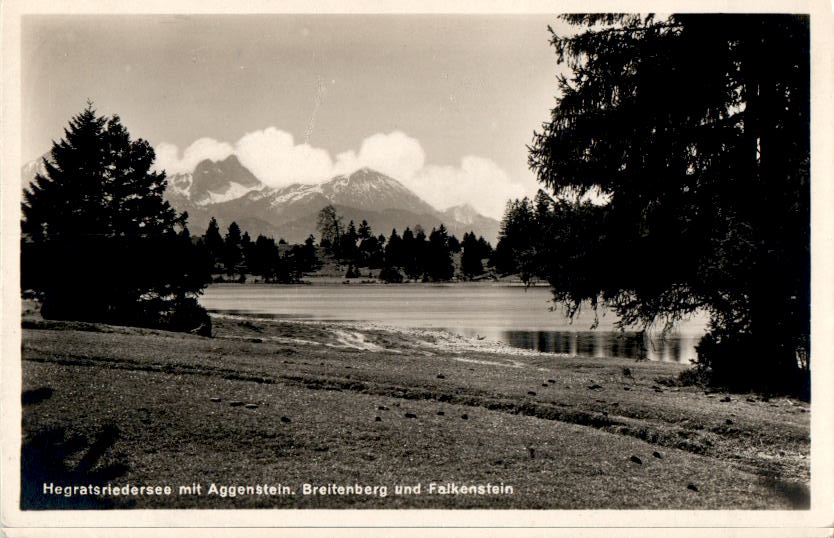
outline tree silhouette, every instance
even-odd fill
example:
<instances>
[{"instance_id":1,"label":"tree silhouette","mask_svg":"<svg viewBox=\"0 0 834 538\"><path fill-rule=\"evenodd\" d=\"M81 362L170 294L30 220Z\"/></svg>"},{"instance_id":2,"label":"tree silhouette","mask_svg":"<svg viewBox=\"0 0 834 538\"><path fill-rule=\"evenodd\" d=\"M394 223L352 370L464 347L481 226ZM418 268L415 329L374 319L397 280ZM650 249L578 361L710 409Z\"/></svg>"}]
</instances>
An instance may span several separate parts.
<instances>
[{"instance_id":1,"label":"tree silhouette","mask_svg":"<svg viewBox=\"0 0 834 538\"><path fill-rule=\"evenodd\" d=\"M550 278L557 299L565 301L575 310L581 302L601 299L627 323L674 322L699 309L710 313L710 332L699 347L699 364L710 368L720 382L774 390L795 387L807 382L810 308L809 128L810 96L809 18L791 15L688 15L665 17L629 15L572 15L563 17L578 30L565 36L551 36L559 61L566 64L572 74L560 77L558 101L542 131L535 133L528 160L541 182L561 198L574 200L575 213L600 224L575 229L582 241L556 241L565 273L591 269L588 278L571 281ZM599 209L581 208L596 196Z\"/></svg>"},{"instance_id":2,"label":"tree silhouette","mask_svg":"<svg viewBox=\"0 0 834 538\"><path fill-rule=\"evenodd\" d=\"M179 330L199 329L210 334L210 319L196 301L208 278L200 257L185 230L186 213L178 216L163 197L167 182L165 173L151 171L155 156L152 146L142 139L132 140L117 115L107 118L97 116L91 102L83 111L71 119L62 139L54 143L49 157L43 160L44 172L38 174L22 196L21 286L39 291L43 295L42 314L48 318L78 319L163 327Z\"/></svg>"},{"instance_id":3,"label":"tree silhouette","mask_svg":"<svg viewBox=\"0 0 834 538\"><path fill-rule=\"evenodd\" d=\"M426 273L429 280L436 281L446 281L451 279L454 274L454 268L448 244L448 234L444 225L440 224L439 228L435 229L433 228L429 236L428 245L426 249Z\"/></svg>"},{"instance_id":4,"label":"tree silhouette","mask_svg":"<svg viewBox=\"0 0 834 538\"><path fill-rule=\"evenodd\" d=\"M320 210L317 216L317 229L321 236L320 245L323 247L331 250L334 254L338 255L343 231L342 219L337 213L333 205L328 205Z\"/></svg>"},{"instance_id":5,"label":"tree silhouette","mask_svg":"<svg viewBox=\"0 0 834 538\"><path fill-rule=\"evenodd\" d=\"M232 276L241 268L238 267L243 258L242 251L242 240L240 227L233 221L229 226L224 242L224 255L223 260L227 275Z\"/></svg>"},{"instance_id":6,"label":"tree silhouette","mask_svg":"<svg viewBox=\"0 0 834 538\"><path fill-rule=\"evenodd\" d=\"M468 233L464 233L461 245L463 250L461 258L461 271L466 278L472 278L484 273L483 260L490 257L492 249L488 242L482 237L476 238L473 231Z\"/></svg>"},{"instance_id":7,"label":"tree silhouette","mask_svg":"<svg viewBox=\"0 0 834 538\"><path fill-rule=\"evenodd\" d=\"M216 265L221 264L224 256L225 244L222 236L220 232L219 226L215 218L211 217L205 233L203 237L205 246L211 256L213 261L212 264L213 270Z\"/></svg>"}]
</instances>

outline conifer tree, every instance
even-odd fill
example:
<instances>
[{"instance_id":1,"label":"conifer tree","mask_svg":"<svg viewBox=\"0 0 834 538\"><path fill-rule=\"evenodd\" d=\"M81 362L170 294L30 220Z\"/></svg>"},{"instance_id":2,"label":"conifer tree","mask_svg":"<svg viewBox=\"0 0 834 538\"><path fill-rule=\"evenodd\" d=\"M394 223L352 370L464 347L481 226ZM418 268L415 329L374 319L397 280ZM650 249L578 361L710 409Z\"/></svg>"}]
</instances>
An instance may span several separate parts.
<instances>
[{"instance_id":1,"label":"conifer tree","mask_svg":"<svg viewBox=\"0 0 834 538\"><path fill-rule=\"evenodd\" d=\"M810 28L808 16L779 14L723 15L682 14L660 17L654 15L579 14L562 17L575 28L561 36L550 30L558 61L568 68L559 79L559 97L541 132L535 133L528 161L540 181L556 195L576 202L565 214L572 215L572 233L553 234L560 270L548 276L557 299L570 305L572 313L584 302L605 303L627 324L673 323L699 310L710 315L710 332L698 347L699 363L722 384L771 390L793 390L808 386L810 321ZM586 207L581 195L599 193L600 208Z\"/></svg>"},{"instance_id":2,"label":"conifer tree","mask_svg":"<svg viewBox=\"0 0 834 538\"><path fill-rule=\"evenodd\" d=\"M180 330L202 328L203 333L210 333L210 319L195 301L208 279L201 256L192 243L185 227L187 214L177 215L163 197L167 182L165 173L152 171L155 154L149 142L132 139L117 115L108 118L97 116L91 102L83 111L71 119L62 139L54 143L49 157L43 160L44 173L38 173L23 195L21 231L22 287L37 290L43 294L42 314L46 317L158 326Z\"/></svg>"},{"instance_id":3,"label":"conifer tree","mask_svg":"<svg viewBox=\"0 0 834 538\"><path fill-rule=\"evenodd\" d=\"M441 224L437 229L433 228L429 236L428 243L426 250L426 273L429 279L433 281L443 281L450 280L454 274L454 267L448 245L448 234L445 225Z\"/></svg>"},{"instance_id":4,"label":"conifer tree","mask_svg":"<svg viewBox=\"0 0 834 538\"><path fill-rule=\"evenodd\" d=\"M225 248L225 244L218 224L215 218L211 217L204 236L204 244L213 260L213 268L222 262Z\"/></svg>"},{"instance_id":5,"label":"conifer tree","mask_svg":"<svg viewBox=\"0 0 834 538\"><path fill-rule=\"evenodd\" d=\"M224 264L227 275L232 276L236 271L242 260L242 241L240 229L236 222L232 222L229 227L224 242Z\"/></svg>"},{"instance_id":6,"label":"conifer tree","mask_svg":"<svg viewBox=\"0 0 834 538\"><path fill-rule=\"evenodd\" d=\"M472 278L483 273L484 270L482 262L482 252L474 233L464 233L461 246L463 250L461 258L461 271L465 277Z\"/></svg>"}]
</instances>

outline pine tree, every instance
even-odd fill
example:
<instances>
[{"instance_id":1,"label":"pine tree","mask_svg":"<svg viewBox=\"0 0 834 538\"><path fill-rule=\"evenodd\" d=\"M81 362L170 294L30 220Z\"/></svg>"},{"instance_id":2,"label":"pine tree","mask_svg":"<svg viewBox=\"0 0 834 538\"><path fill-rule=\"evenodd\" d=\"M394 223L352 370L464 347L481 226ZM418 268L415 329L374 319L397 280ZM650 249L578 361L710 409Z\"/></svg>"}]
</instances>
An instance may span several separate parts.
<instances>
[{"instance_id":1,"label":"pine tree","mask_svg":"<svg viewBox=\"0 0 834 538\"><path fill-rule=\"evenodd\" d=\"M245 272L251 272L250 263L250 259L252 254L253 244L250 235L245 230L241 237L241 248L242 260Z\"/></svg>"},{"instance_id":2,"label":"pine tree","mask_svg":"<svg viewBox=\"0 0 834 538\"><path fill-rule=\"evenodd\" d=\"M444 225L441 223L438 229L433 228L429 236L428 243L426 250L427 257L426 264L426 273L429 279L433 281L446 281L451 279L454 274L454 267L448 245L448 234Z\"/></svg>"},{"instance_id":3,"label":"pine tree","mask_svg":"<svg viewBox=\"0 0 834 538\"><path fill-rule=\"evenodd\" d=\"M227 275L231 276L235 274L242 259L242 241L240 229L236 222L232 222L229 227L224 242L224 255L223 260Z\"/></svg>"},{"instance_id":4,"label":"pine tree","mask_svg":"<svg viewBox=\"0 0 834 538\"><path fill-rule=\"evenodd\" d=\"M482 250L475 236L474 232L470 232L463 235L462 247L463 251L461 258L461 271L466 278L472 278L484 272L482 261Z\"/></svg>"},{"instance_id":5,"label":"pine tree","mask_svg":"<svg viewBox=\"0 0 834 538\"><path fill-rule=\"evenodd\" d=\"M385 246L384 254L386 267L401 267L403 264L402 239L398 234L396 228L394 228L391 233Z\"/></svg>"},{"instance_id":6,"label":"pine tree","mask_svg":"<svg viewBox=\"0 0 834 538\"><path fill-rule=\"evenodd\" d=\"M521 273L524 278L531 277L536 273L533 261L535 252L534 239L538 237L535 221L534 210L529 199L525 197L521 200L508 201L499 234L499 240L492 259L492 264L499 273L506 274Z\"/></svg>"},{"instance_id":7,"label":"pine tree","mask_svg":"<svg viewBox=\"0 0 834 538\"><path fill-rule=\"evenodd\" d=\"M359 226L358 233L359 239L364 240L372 237L372 231L370 226L367 221L363 219Z\"/></svg>"},{"instance_id":8,"label":"pine tree","mask_svg":"<svg viewBox=\"0 0 834 538\"><path fill-rule=\"evenodd\" d=\"M21 248L22 286L40 291L43 295L42 314L47 317L158 326L180 330L202 326L203 332L210 333L210 319L195 300L208 280L203 262L185 227L186 213L178 216L163 197L167 182L165 173L151 171L155 157L152 147L144 139L133 140L116 115L108 119L96 115L91 102L83 111L71 119L62 139L54 143L49 157L43 160L44 169L24 192Z\"/></svg>"},{"instance_id":9,"label":"pine tree","mask_svg":"<svg viewBox=\"0 0 834 538\"><path fill-rule=\"evenodd\" d=\"M211 217L204 236L204 242L207 249L213 260L213 270L217 265L222 264L223 257L225 248L225 244L220 232L219 226L215 218Z\"/></svg>"},{"instance_id":10,"label":"pine tree","mask_svg":"<svg viewBox=\"0 0 834 538\"><path fill-rule=\"evenodd\" d=\"M552 34L551 44L569 72L559 79L560 96L541 132L535 133L528 162L542 183L561 199L574 198L577 203L563 213L575 217L557 228L574 232L553 234L559 269L549 277L557 300L566 302L574 312L582 302L603 300L625 324L672 323L698 310L710 314L710 332L698 347L699 364L727 385L784 391L808 384L810 322L810 28L808 16L775 14L737 15L678 14L662 18L651 15L570 15L563 18L576 29L563 36ZM595 209L581 204L576 195L602 193L602 207Z\"/></svg>"}]
</instances>

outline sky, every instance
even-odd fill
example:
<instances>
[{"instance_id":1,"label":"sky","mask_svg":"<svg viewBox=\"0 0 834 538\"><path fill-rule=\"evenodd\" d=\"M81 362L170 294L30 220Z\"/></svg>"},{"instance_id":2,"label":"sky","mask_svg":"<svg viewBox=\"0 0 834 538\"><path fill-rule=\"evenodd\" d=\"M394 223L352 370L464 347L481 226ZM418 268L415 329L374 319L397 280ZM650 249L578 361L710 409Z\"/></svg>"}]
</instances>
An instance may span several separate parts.
<instances>
[{"instance_id":1,"label":"sky","mask_svg":"<svg viewBox=\"0 0 834 538\"><path fill-rule=\"evenodd\" d=\"M170 174L190 170L202 159L220 160L234 153L263 183L278 187L294 182L318 183L367 165L399 180L440 210L467 202L482 213L500 219L507 199L534 195L539 186L527 165L527 147L555 104L557 64L546 25L558 27L555 15L93 15L25 16L23 21L22 54L23 159L25 163L47 152L71 119L90 99L100 115L118 114L133 137L148 140L157 151L157 166Z\"/></svg>"}]
</instances>

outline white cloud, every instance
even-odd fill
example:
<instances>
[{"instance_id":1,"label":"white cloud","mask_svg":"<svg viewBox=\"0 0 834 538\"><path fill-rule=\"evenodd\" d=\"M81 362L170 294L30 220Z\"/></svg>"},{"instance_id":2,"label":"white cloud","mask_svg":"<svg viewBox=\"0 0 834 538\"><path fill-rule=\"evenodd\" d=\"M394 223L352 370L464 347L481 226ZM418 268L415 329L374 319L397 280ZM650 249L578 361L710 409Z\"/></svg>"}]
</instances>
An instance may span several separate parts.
<instances>
[{"instance_id":1,"label":"white cloud","mask_svg":"<svg viewBox=\"0 0 834 538\"><path fill-rule=\"evenodd\" d=\"M429 203L441 210L456 205L468 203L481 213L496 218L502 215L507 199L528 195L527 189L513 180L492 160L476 156L465 156L459 166L426 165L426 155L419 141L400 131L375 134L364 139L357 152L352 150L338 154L334 160L326 150L313 147L305 143L296 144L292 134L273 127L245 134L233 145L208 138L201 138L187 147L180 158L177 146L163 142L156 147L158 169L165 169L171 174L192 171L201 160L208 159L219 162L234 153L243 165L264 183L273 187L281 187L295 182L313 184L326 181L336 175L349 174L363 167L368 167L397 179Z\"/></svg>"},{"instance_id":2,"label":"white cloud","mask_svg":"<svg viewBox=\"0 0 834 538\"><path fill-rule=\"evenodd\" d=\"M182 159L179 155L179 151L176 145L163 142L155 148L156 156L155 169L160 170L166 170L169 175L180 173L192 172L198 163L206 159L217 161L223 160L233 153L234 149L230 144L210 138L201 138L192 143L183 153Z\"/></svg>"},{"instance_id":3,"label":"white cloud","mask_svg":"<svg viewBox=\"0 0 834 538\"><path fill-rule=\"evenodd\" d=\"M353 151L344 152L338 155L334 171L338 174L348 174L362 167L368 167L390 176L403 182L410 180L425 164L425 153L419 141L400 131L395 131L388 134L378 133L364 139L357 154Z\"/></svg>"},{"instance_id":4,"label":"white cloud","mask_svg":"<svg viewBox=\"0 0 834 538\"><path fill-rule=\"evenodd\" d=\"M235 144L235 152L241 163L263 182L270 186L277 187L284 186L294 182L307 183L319 183L332 177L333 164L329 153L325 150L313 147L307 144L295 144L292 134L272 127L263 130L247 133Z\"/></svg>"},{"instance_id":5,"label":"white cloud","mask_svg":"<svg viewBox=\"0 0 834 538\"><path fill-rule=\"evenodd\" d=\"M467 156L462 159L460 167L446 166L424 166L406 185L425 200L439 209L445 209L453 205L469 204L481 214L495 218L501 217L508 199L522 197L528 194L526 189L520 184L512 181L506 173L495 163L489 159L475 156Z\"/></svg>"}]
</instances>

